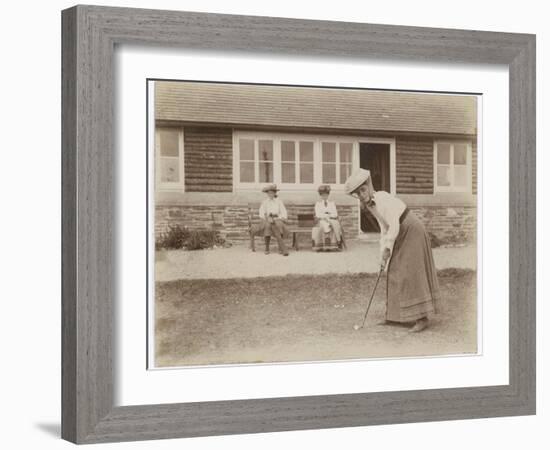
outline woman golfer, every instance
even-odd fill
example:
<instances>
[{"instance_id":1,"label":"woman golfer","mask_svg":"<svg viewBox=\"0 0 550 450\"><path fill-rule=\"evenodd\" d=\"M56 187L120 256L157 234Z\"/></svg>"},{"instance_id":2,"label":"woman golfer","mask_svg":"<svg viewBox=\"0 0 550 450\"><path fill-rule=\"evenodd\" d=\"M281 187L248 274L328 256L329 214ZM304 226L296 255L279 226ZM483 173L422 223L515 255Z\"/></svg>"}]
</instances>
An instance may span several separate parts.
<instances>
[{"instance_id":1,"label":"woman golfer","mask_svg":"<svg viewBox=\"0 0 550 450\"><path fill-rule=\"evenodd\" d=\"M384 191L374 191L369 170L359 169L350 176L345 185L346 193L360 199L361 207L367 209L377 220L381 229L380 248L380 258L381 270L387 269L386 322L416 322L409 331L418 332L428 327L428 315L441 311L441 301L437 276L430 243L430 239L422 223L406 206L401 200Z\"/></svg>"}]
</instances>

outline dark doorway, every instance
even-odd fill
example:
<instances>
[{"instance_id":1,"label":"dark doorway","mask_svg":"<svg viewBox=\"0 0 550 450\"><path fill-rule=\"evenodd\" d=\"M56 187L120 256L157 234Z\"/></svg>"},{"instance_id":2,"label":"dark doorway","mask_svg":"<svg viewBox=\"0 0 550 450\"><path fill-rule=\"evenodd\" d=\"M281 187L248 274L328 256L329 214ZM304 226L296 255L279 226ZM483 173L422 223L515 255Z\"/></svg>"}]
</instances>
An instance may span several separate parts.
<instances>
[{"instance_id":1,"label":"dark doorway","mask_svg":"<svg viewBox=\"0 0 550 450\"><path fill-rule=\"evenodd\" d=\"M360 167L369 170L371 174L374 189L377 191L381 190L389 193L391 188L390 179L390 144L382 143L360 143ZM361 221L360 226L362 232L380 232L377 219L364 209L361 214Z\"/></svg>"}]
</instances>

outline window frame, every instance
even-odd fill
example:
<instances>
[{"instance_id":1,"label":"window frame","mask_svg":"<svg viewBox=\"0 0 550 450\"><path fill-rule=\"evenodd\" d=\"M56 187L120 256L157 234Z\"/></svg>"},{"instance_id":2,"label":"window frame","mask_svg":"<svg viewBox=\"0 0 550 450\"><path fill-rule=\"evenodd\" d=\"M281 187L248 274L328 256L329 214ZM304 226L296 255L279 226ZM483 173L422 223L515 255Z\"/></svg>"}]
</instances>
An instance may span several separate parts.
<instances>
[{"instance_id":1,"label":"window frame","mask_svg":"<svg viewBox=\"0 0 550 450\"><path fill-rule=\"evenodd\" d=\"M336 142L336 183L330 183L331 188L335 191L344 191L345 180L339 180L340 174L340 143L348 143L352 145L351 166L352 172L359 167L359 142L365 140L356 136L324 135L279 132L247 131L233 131L233 180L234 190L259 190L267 183L259 182L258 163L259 163L258 140L272 139L273 143L273 183L277 183L278 189L292 191L302 191L314 189L321 184L330 184L322 182L322 142ZM239 139L249 139L254 140L255 156L255 182L240 182L240 150ZM295 152L294 157L296 183L282 183L282 152L281 141L294 141ZM296 182L300 177L300 142L313 142L313 183Z\"/></svg>"},{"instance_id":2,"label":"window frame","mask_svg":"<svg viewBox=\"0 0 550 450\"><path fill-rule=\"evenodd\" d=\"M433 155L433 193L472 193L472 142L465 140L434 140ZM438 149L438 145L443 144L450 146L449 164L451 168L451 182L450 186L439 186L437 177L438 161L437 163ZM467 176L466 185L463 187L454 185L454 173L454 149L455 145L466 145L466 170Z\"/></svg>"},{"instance_id":3,"label":"window frame","mask_svg":"<svg viewBox=\"0 0 550 450\"><path fill-rule=\"evenodd\" d=\"M160 127L155 127L155 186L157 190L168 191L185 191L185 177L184 154L184 127L158 126ZM162 130L178 131L178 156L179 182L161 182L161 158L165 158L161 156L160 147L159 132Z\"/></svg>"}]
</instances>

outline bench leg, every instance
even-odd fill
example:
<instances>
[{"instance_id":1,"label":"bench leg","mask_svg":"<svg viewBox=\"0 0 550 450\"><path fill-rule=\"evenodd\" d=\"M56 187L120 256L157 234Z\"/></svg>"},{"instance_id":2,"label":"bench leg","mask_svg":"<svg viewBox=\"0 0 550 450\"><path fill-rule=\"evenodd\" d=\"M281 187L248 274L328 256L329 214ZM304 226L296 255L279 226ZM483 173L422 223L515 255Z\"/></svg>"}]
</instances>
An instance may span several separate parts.
<instances>
[{"instance_id":1,"label":"bench leg","mask_svg":"<svg viewBox=\"0 0 550 450\"><path fill-rule=\"evenodd\" d=\"M252 252L255 252L255 236L253 231L249 231L250 239L250 248Z\"/></svg>"}]
</instances>

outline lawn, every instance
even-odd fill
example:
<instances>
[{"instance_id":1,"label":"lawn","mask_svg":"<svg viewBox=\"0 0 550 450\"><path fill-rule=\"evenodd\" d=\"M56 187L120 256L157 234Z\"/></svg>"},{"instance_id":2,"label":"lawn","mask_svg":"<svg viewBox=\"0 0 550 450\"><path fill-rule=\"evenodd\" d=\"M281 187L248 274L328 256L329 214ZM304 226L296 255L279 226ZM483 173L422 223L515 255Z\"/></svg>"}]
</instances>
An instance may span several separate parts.
<instances>
[{"instance_id":1,"label":"lawn","mask_svg":"<svg viewBox=\"0 0 550 450\"><path fill-rule=\"evenodd\" d=\"M438 272L442 296L447 306L443 313L433 318L430 328L421 333L413 334L408 332L408 325L381 325L385 309L385 275L381 278L365 328L355 332L353 324L360 324L371 292L376 279L376 275L358 274L305 275L277 277L205 280L182 280L156 283L155 328L156 365L160 367L214 364L335 360L380 357L415 356L473 353L477 352L476 273L470 270L446 269Z\"/></svg>"}]
</instances>

